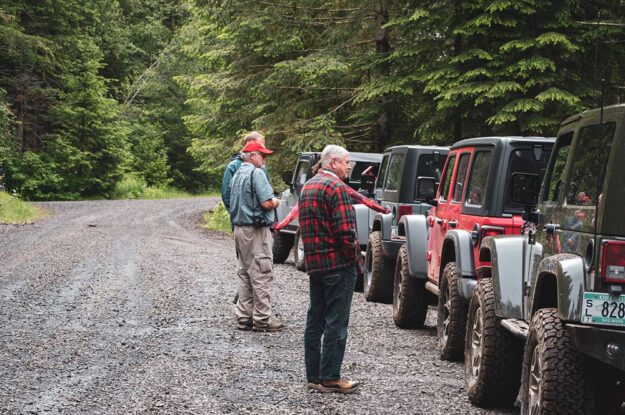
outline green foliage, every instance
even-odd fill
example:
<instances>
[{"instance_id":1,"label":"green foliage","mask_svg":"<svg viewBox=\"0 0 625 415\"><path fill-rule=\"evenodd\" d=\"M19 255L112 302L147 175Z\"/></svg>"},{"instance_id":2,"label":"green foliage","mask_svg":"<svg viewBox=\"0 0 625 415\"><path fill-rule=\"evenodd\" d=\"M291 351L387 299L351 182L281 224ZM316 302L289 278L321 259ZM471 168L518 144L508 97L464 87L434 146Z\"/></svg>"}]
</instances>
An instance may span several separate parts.
<instances>
[{"instance_id":1,"label":"green foliage","mask_svg":"<svg viewBox=\"0 0 625 415\"><path fill-rule=\"evenodd\" d=\"M207 229L229 233L233 232L232 231L229 214L223 203L219 201L214 209L211 211L204 213L203 218L204 222L202 226Z\"/></svg>"},{"instance_id":2,"label":"green foliage","mask_svg":"<svg viewBox=\"0 0 625 415\"><path fill-rule=\"evenodd\" d=\"M17 0L0 4L0 168L4 171L6 186L26 198L71 200L87 197L109 197L116 191L133 196L133 189L162 189L171 186L195 193L219 187L224 166L233 152L241 150L243 134L251 129L265 130L268 147L277 151L269 160L273 185L280 188L280 171L291 169L299 151L321 150L328 143L339 143L354 151L379 151L394 143L450 144L461 138L495 134L553 135L560 121L574 112L599 105L602 88L606 104L625 101L623 93L625 50L622 46L622 30L623 8L619 2L582 2L578 0L391 0L273 0L269 1L71 0L37 1Z\"/></svg>"},{"instance_id":3,"label":"green foliage","mask_svg":"<svg viewBox=\"0 0 625 415\"><path fill-rule=\"evenodd\" d=\"M0 191L0 223L5 224L19 224L28 223L46 216L46 212L43 210L29 203L21 201L16 197L10 195L4 191Z\"/></svg>"},{"instance_id":4,"label":"green foliage","mask_svg":"<svg viewBox=\"0 0 625 415\"><path fill-rule=\"evenodd\" d=\"M110 199L159 199L182 198L187 198L193 196L190 194L171 187L161 187L149 186L142 177L135 174L129 174L117 183L110 195Z\"/></svg>"}]
</instances>

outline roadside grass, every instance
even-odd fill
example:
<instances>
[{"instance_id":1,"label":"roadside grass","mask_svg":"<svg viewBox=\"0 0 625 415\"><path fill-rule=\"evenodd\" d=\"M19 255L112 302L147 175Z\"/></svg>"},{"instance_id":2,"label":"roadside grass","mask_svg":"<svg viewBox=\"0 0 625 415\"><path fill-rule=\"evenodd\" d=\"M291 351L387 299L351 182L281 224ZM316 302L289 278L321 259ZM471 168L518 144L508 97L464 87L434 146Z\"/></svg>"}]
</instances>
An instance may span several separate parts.
<instances>
[{"instance_id":1,"label":"roadside grass","mask_svg":"<svg viewBox=\"0 0 625 415\"><path fill-rule=\"evenodd\" d=\"M164 187L160 188L149 186L140 178L133 176L126 176L117 184L111 195L110 199L161 199L184 198L214 196L219 193L214 192L203 194L193 194L170 187Z\"/></svg>"},{"instance_id":2,"label":"roadside grass","mask_svg":"<svg viewBox=\"0 0 625 415\"><path fill-rule=\"evenodd\" d=\"M231 234L232 231L229 214L223 202L219 201L213 211L205 212L203 215L203 223L200 225L204 228L215 231L219 231Z\"/></svg>"},{"instance_id":3,"label":"roadside grass","mask_svg":"<svg viewBox=\"0 0 625 415\"><path fill-rule=\"evenodd\" d=\"M33 222L35 220L47 216L47 214L44 210L10 195L4 191L0 191L0 223L5 224L21 224Z\"/></svg>"}]
</instances>

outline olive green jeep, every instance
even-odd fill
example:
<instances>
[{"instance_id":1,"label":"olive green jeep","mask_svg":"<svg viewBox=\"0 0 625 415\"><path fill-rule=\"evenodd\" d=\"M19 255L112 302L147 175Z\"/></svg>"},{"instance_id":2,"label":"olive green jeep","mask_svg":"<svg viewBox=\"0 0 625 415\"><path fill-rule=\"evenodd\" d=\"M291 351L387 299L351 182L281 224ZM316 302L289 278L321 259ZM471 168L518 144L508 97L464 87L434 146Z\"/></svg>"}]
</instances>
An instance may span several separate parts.
<instances>
[{"instance_id":1,"label":"olive green jeep","mask_svg":"<svg viewBox=\"0 0 625 415\"><path fill-rule=\"evenodd\" d=\"M523 217L526 221L519 235L486 237L480 246L480 260L491 264L479 271L482 277L475 289L469 307L465 344L465 371L466 385L471 401L480 406L512 405L521 387L521 414L561 414L610 413L619 409L624 396L625 348L625 104L587 111L569 118L562 123L543 183L537 206L528 207Z\"/></svg>"}]
</instances>

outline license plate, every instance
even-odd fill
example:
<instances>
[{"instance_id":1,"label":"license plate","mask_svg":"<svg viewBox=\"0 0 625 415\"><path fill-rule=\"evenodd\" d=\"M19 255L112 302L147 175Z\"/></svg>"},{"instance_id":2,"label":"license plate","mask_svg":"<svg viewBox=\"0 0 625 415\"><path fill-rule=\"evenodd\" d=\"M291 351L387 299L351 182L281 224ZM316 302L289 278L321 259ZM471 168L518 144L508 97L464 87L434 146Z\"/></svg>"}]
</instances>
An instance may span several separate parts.
<instances>
[{"instance_id":1,"label":"license plate","mask_svg":"<svg viewBox=\"0 0 625 415\"><path fill-rule=\"evenodd\" d=\"M584 323L620 326L625 326L625 295L616 296L603 293L599 293L585 292L583 296L582 321Z\"/></svg>"}]
</instances>

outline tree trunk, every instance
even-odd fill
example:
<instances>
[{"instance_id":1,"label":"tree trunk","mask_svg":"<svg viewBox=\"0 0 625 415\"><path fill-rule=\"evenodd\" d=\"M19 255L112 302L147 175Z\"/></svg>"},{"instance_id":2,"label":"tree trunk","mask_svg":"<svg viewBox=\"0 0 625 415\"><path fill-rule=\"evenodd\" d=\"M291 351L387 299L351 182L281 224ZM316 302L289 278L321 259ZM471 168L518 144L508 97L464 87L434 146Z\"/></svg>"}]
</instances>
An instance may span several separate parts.
<instances>
[{"instance_id":1,"label":"tree trunk","mask_svg":"<svg viewBox=\"0 0 625 415\"><path fill-rule=\"evenodd\" d=\"M389 20L388 2L385 0L378 0L375 8L376 14L376 23L378 30L376 37L376 52L381 55L388 55L391 49L389 38L389 29L383 27ZM390 109L387 104L381 102L381 111L376 123L376 137L375 146L377 152L382 152L388 145L391 139L392 130ZM380 66L380 73L381 77L386 77L389 73L389 64L386 62Z\"/></svg>"}]
</instances>

